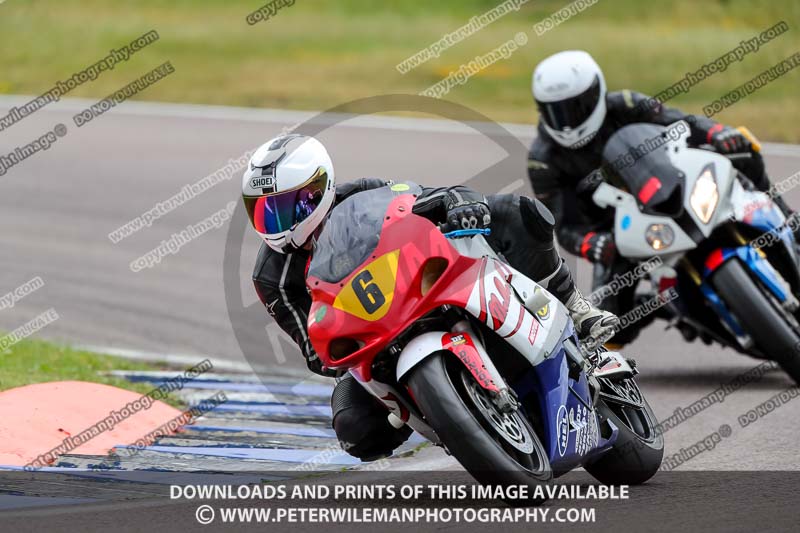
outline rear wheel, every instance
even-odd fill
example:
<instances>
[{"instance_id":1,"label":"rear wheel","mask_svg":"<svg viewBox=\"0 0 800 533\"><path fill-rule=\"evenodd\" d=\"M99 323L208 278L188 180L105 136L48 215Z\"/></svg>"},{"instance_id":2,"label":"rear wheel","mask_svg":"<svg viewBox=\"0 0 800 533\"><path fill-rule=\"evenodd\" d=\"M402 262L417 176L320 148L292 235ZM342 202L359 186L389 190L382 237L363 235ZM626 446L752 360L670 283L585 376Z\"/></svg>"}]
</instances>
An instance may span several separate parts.
<instances>
[{"instance_id":1,"label":"rear wheel","mask_svg":"<svg viewBox=\"0 0 800 533\"><path fill-rule=\"evenodd\" d=\"M601 392L597 410L602 420L610 420L618 429L618 437L613 449L605 453L597 460L585 466L587 472L604 484L617 485L621 484L634 485L646 482L657 472L662 462L664 451L663 435L659 430L655 415L633 379L614 381L600 378Z\"/></svg>"},{"instance_id":2,"label":"rear wheel","mask_svg":"<svg viewBox=\"0 0 800 533\"><path fill-rule=\"evenodd\" d=\"M731 260L722 265L714 274L712 282L720 296L742 327L751 337L761 352L768 358L777 362L790 376L796 383L800 384L800 358L797 353L800 348L800 335L790 324L788 316L760 285L753 280L739 261Z\"/></svg>"},{"instance_id":3,"label":"rear wheel","mask_svg":"<svg viewBox=\"0 0 800 533\"><path fill-rule=\"evenodd\" d=\"M475 479L484 484L503 485L527 485L532 487L538 484L550 482L553 476L545 449L521 410L510 413L502 413L497 409L488 392L480 386L463 365L447 352L441 352L430 356L414 368L408 380L408 384L415 400L430 425L436 432L448 450ZM525 504L540 503L542 500L527 500Z\"/></svg>"}]
</instances>

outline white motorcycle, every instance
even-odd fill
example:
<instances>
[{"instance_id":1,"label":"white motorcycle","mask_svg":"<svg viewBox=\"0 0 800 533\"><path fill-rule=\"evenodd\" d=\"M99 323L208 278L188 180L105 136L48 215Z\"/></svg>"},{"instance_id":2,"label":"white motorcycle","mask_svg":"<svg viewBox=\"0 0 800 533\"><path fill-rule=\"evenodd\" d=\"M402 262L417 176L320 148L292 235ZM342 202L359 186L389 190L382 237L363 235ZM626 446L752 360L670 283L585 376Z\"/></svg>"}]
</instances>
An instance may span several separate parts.
<instances>
[{"instance_id":1,"label":"white motorcycle","mask_svg":"<svg viewBox=\"0 0 800 533\"><path fill-rule=\"evenodd\" d=\"M619 255L638 266L657 264L643 279L651 283L651 291L663 295L667 290L678 298L661 298L665 304L658 312L691 339L699 335L706 342L714 341L748 355L776 361L796 382L800 383L800 325L798 318L800 279L793 229L799 221L786 218L767 194L756 190L732 165L731 160L751 154L721 155L704 149L687 147L688 125L680 122L668 128L650 124L632 124L621 129L610 138L603 152L604 170L595 176L591 198L597 206L614 208L614 238ZM597 175L604 177L598 186ZM580 188L588 187L585 179Z\"/></svg>"}]
</instances>

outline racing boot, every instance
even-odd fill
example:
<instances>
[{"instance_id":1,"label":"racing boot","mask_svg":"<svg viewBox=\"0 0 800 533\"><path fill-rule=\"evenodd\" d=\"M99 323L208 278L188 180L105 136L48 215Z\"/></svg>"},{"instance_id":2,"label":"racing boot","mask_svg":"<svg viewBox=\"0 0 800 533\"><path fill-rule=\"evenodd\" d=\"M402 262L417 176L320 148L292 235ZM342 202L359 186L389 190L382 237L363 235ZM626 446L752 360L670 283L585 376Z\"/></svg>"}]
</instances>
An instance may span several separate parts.
<instances>
[{"instance_id":1,"label":"racing boot","mask_svg":"<svg viewBox=\"0 0 800 533\"><path fill-rule=\"evenodd\" d=\"M620 322L617 316L609 312L597 308L575 288L573 293L565 304L575 325L584 350L588 353L592 353L613 337Z\"/></svg>"},{"instance_id":2,"label":"racing boot","mask_svg":"<svg viewBox=\"0 0 800 533\"><path fill-rule=\"evenodd\" d=\"M576 286L566 263L562 259L559 267L553 274L538 282L560 300L567 307L581 341L584 353L593 354L597 349L614 336L620 322L617 316L609 312L599 309L583 296Z\"/></svg>"}]
</instances>

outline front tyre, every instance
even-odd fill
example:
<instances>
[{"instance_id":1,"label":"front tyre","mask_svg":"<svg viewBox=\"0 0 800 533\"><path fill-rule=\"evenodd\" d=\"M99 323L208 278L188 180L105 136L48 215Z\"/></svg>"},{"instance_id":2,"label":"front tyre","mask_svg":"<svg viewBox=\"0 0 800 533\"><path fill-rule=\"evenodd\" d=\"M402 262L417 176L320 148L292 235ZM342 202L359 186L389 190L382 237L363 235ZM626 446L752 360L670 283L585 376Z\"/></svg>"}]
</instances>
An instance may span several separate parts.
<instances>
[{"instance_id":1,"label":"front tyre","mask_svg":"<svg viewBox=\"0 0 800 533\"><path fill-rule=\"evenodd\" d=\"M788 322L786 316L766 294L764 289L753 280L739 261L731 260L723 264L713 275L712 282L722 299L744 329L751 337L764 356L777 362L796 383L800 384L800 358L797 353L800 346L800 337Z\"/></svg>"},{"instance_id":2,"label":"front tyre","mask_svg":"<svg viewBox=\"0 0 800 533\"><path fill-rule=\"evenodd\" d=\"M655 415L633 379L614 381L600 378L601 389L600 398L597 408L601 421L609 420L618 428L618 436L614 447L592 463L585 465L585 469L600 482L609 485L635 485L644 483L656 474L662 462L664 451L664 440Z\"/></svg>"},{"instance_id":3,"label":"front tyre","mask_svg":"<svg viewBox=\"0 0 800 533\"><path fill-rule=\"evenodd\" d=\"M408 379L408 384L415 400L429 424L435 431L447 449L476 480L483 484L502 485L527 485L532 488L536 485L551 482L553 475L544 447L520 410L510 413L500 413L491 400L490 393L478 385L474 378L460 362L448 352L440 352L430 356L415 367ZM525 503L541 503L533 500Z\"/></svg>"}]
</instances>

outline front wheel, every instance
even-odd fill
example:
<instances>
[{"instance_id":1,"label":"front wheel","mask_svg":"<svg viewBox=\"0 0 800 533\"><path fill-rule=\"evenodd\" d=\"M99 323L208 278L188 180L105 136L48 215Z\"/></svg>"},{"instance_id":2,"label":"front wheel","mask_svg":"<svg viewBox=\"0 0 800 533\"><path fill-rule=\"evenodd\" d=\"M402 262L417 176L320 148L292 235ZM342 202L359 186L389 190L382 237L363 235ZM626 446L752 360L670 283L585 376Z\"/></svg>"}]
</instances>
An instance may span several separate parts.
<instances>
[{"instance_id":1,"label":"front wheel","mask_svg":"<svg viewBox=\"0 0 800 533\"><path fill-rule=\"evenodd\" d=\"M415 400L429 424L435 431L447 449L476 480L483 484L504 485L527 485L532 488L538 484L551 482L553 475L544 447L520 410L510 413L502 413L495 406L488 392L480 386L466 368L448 352L440 352L430 356L414 368L408 380L408 384ZM541 503L540 499L526 503Z\"/></svg>"},{"instance_id":2,"label":"front wheel","mask_svg":"<svg viewBox=\"0 0 800 533\"><path fill-rule=\"evenodd\" d=\"M656 474L662 462L664 451L664 441L654 413L633 379L614 381L600 378L601 387L600 400L597 410L602 421L609 420L618 428L618 436L614 447L595 461L585 466L586 471L602 483L612 485L634 485L644 483Z\"/></svg>"},{"instance_id":3,"label":"front wheel","mask_svg":"<svg viewBox=\"0 0 800 533\"><path fill-rule=\"evenodd\" d=\"M800 358L797 353L800 346L800 337L777 304L767 294L764 289L753 280L739 261L731 260L722 265L713 275L712 282L718 293L742 327L752 338L759 350L768 358L777 362L796 383L800 384Z\"/></svg>"}]
</instances>

